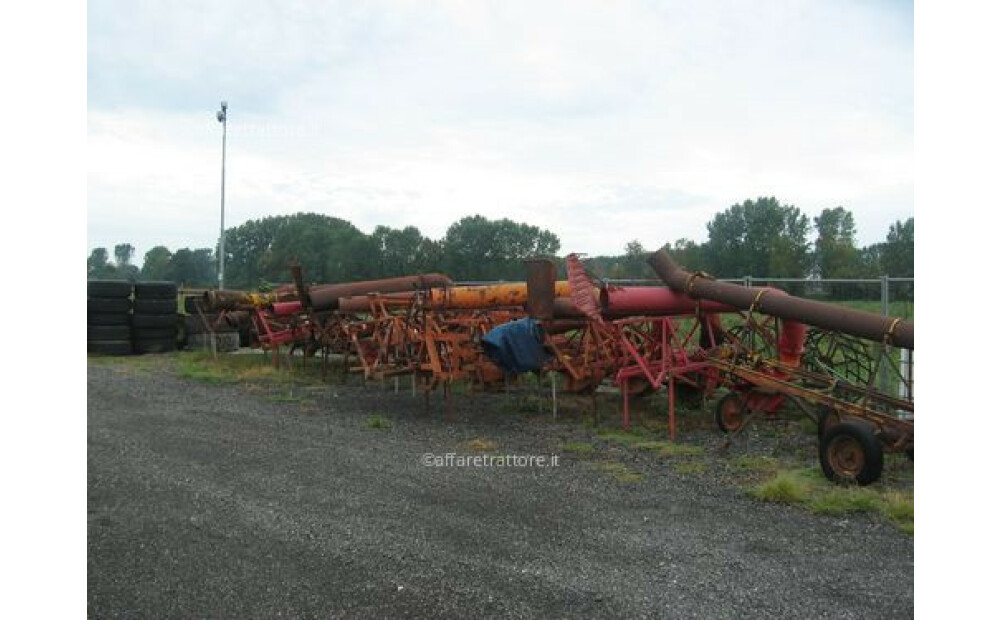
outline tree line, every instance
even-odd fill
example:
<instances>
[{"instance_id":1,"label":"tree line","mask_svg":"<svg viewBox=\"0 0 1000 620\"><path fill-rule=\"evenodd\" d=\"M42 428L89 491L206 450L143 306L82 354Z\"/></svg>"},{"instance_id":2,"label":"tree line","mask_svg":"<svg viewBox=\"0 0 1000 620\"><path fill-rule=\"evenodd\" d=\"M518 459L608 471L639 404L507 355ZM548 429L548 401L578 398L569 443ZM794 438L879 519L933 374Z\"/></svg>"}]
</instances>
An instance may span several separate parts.
<instances>
[{"instance_id":1,"label":"tree line","mask_svg":"<svg viewBox=\"0 0 1000 620\"><path fill-rule=\"evenodd\" d=\"M507 219L491 220L479 215L466 217L452 224L440 240L426 237L413 225L400 229L380 225L367 235L348 221L312 212L253 219L226 231L226 288L265 289L290 279L288 267L294 260L302 265L308 282L337 282L429 272L445 272L457 281L524 279L523 259L535 256L556 256L560 249L560 238L551 231ZM811 220L795 206L783 204L771 196L736 204L714 215L708 226L708 240L700 244L685 238L666 245L681 264L691 270L702 270L721 278L755 277L760 278L864 278L884 275L913 277L913 218L892 224L884 242L858 247L853 213L843 207L827 208ZM115 246L113 260L105 248L95 248L88 258L88 278L171 280L190 287L209 287L217 284L216 250L205 248L171 250L159 245L146 252L141 268L133 264L134 246L125 242ZM655 278L644 259L650 250L632 240L620 255L592 257L589 264L593 271L604 278Z\"/></svg>"}]
</instances>

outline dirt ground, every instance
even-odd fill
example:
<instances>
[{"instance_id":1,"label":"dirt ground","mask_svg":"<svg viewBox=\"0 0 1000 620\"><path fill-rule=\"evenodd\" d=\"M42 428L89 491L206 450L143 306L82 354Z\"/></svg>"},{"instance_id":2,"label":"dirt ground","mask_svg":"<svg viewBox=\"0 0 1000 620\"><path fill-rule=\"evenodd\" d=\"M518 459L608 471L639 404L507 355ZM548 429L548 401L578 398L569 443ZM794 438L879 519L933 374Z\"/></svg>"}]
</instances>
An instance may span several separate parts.
<instances>
[{"instance_id":1,"label":"dirt ground","mask_svg":"<svg viewBox=\"0 0 1000 620\"><path fill-rule=\"evenodd\" d=\"M150 363L91 361L88 365L88 610L91 617L459 617L884 618L913 616L913 538L879 514L817 515L795 506L751 498L730 463L740 454L773 453L777 444L792 457L808 458L815 450L791 427L761 427L721 455L716 432L685 428L678 440L705 448L703 457L681 461L613 441L565 405L558 421L520 395L455 394L453 419L446 421L439 394L427 411L403 379L401 391L357 384L270 386L207 383L180 376L169 355ZM458 467L458 455L560 457L555 467ZM435 458L452 459L451 466L427 466ZM609 426L616 415L609 409L601 414Z\"/></svg>"}]
</instances>

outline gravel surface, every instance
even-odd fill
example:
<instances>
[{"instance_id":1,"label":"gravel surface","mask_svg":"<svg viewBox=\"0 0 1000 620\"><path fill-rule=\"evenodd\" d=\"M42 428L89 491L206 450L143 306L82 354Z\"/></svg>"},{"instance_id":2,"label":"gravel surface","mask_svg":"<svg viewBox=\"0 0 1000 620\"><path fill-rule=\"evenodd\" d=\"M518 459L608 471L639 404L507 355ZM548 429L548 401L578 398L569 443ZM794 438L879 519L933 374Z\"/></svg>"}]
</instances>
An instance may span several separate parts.
<instances>
[{"instance_id":1,"label":"gravel surface","mask_svg":"<svg viewBox=\"0 0 1000 620\"><path fill-rule=\"evenodd\" d=\"M437 396L426 413L421 397L353 385L284 389L205 384L175 376L169 365L135 370L124 364L88 364L88 611L94 617L457 617L887 618L913 616L913 539L879 516L820 517L795 507L755 501L711 463L705 475L681 475L654 454L602 445L584 425L512 413L503 395L456 395L453 420L446 421ZM476 439L496 443L492 454L561 456L556 467L428 467L421 463L424 454L480 454L466 442ZM638 482L623 482L599 466L610 460L643 475ZM595 456L562 451L563 443L589 441L604 448ZM370 428L373 413L389 421L389 428ZM694 433L691 440L719 442Z\"/></svg>"}]
</instances>

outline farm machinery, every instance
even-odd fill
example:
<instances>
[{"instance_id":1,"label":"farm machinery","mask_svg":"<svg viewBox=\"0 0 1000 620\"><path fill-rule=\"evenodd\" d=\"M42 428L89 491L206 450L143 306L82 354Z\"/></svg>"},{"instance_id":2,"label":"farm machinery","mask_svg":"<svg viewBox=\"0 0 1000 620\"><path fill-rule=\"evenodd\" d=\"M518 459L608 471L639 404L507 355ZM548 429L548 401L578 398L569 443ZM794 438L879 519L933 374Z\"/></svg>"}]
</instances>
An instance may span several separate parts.
<instances>
[{"instance_id":1,"label":"farm machinery","mask_svg":"<svg viewBox=\"0 0 1000 620\"><path fill-rule=\"evenodd\" d=\"M567 280L556 280L556 265L550 260L528 260L526 282L458 286L443 274L425 274L354 283L305 286L300 267L291 269L295 284L269 296L206 294L205 305L216 311L225 308L252 313L257 341L276 356L282 346L322 355L324 372L332 355L341 358L344 370L377 380L409 374L426 395L441 387L450 411L452 384L462 380L483 391L503 386L524 372L560 374L565 391L589 394L611 382L622 396L622 426L630 427L630 399L664 391L671 439L676 435L675 406L678 390L710 398L720 389L728 390L715 407L715 421L722 432L735 437L759 416L771 417L790 405L815 421L819 430L819 457L825 476L834 481L868 484L880 478L885 452L914 453L912 375L897 377L906 390L895 396L878 387L876 378L899 369L893 352L913 349L913 322L800 298L771 287L749 287L719 281L702 272L691 273L678 266L664 249L650 255L649 263L666 286L629 287L607 284L589 274L576 254L566 257Z\"/></svg>"}]
</instances>

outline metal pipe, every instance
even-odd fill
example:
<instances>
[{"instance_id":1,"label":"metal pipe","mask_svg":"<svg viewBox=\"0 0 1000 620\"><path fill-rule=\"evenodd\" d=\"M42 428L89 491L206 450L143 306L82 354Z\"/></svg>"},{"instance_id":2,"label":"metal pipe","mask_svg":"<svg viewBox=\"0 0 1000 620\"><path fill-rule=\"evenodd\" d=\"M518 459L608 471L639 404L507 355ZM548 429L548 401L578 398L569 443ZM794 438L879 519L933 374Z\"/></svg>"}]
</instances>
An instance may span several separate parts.
<instances>
[{"instance_id":1,"label":"metal pipe","mask_svg":"<svg viewBox=\"0 0 1000 620\"><path fill-rule=\"evenodd\" d=\"M600 294L601 313L607 316L634 316L638 315L655 316L689 314L695 313L698 302L685 294L676 292L667 287L623 287L615 286L601 289ZM701 311L710 313L727 312L736 312L735 308L716 302L707 300L701 302Z\"/></svg>"},{"instance_id":2,"label":"metal pipe","mask_svg":"<svg viewBox=\"0 0 1000 620\"><path fill-rule=\"evenodd\" d=\"M447 275L432 273L392 278L348 283L316 285L309 288L307 293L309 304L314 310L328 310L337 309L339 298L366 295L372 293L390 293L449 286L453 283Z\"/></svg>"},{"instance_id":3,"label":"metal pipe","mask_svg":"<svg viewBox=\"0 0 1000 620\"><path fill-rule=\"evenodd\" d=\"M914 326L912 322L815 301L808 300L790 295L769 294L773 289L757 287L745 287L714 280L704 274L687 272L673 261L665 249L660 249L649 257L648 262L660 278L675 291L683 292L696 299L707 299L741 309L749 309L753 307L761 313L821 328L840 332L879 342L887 340L889 344L912 350L914 345Z\"/></svg>"}]
</instances>

